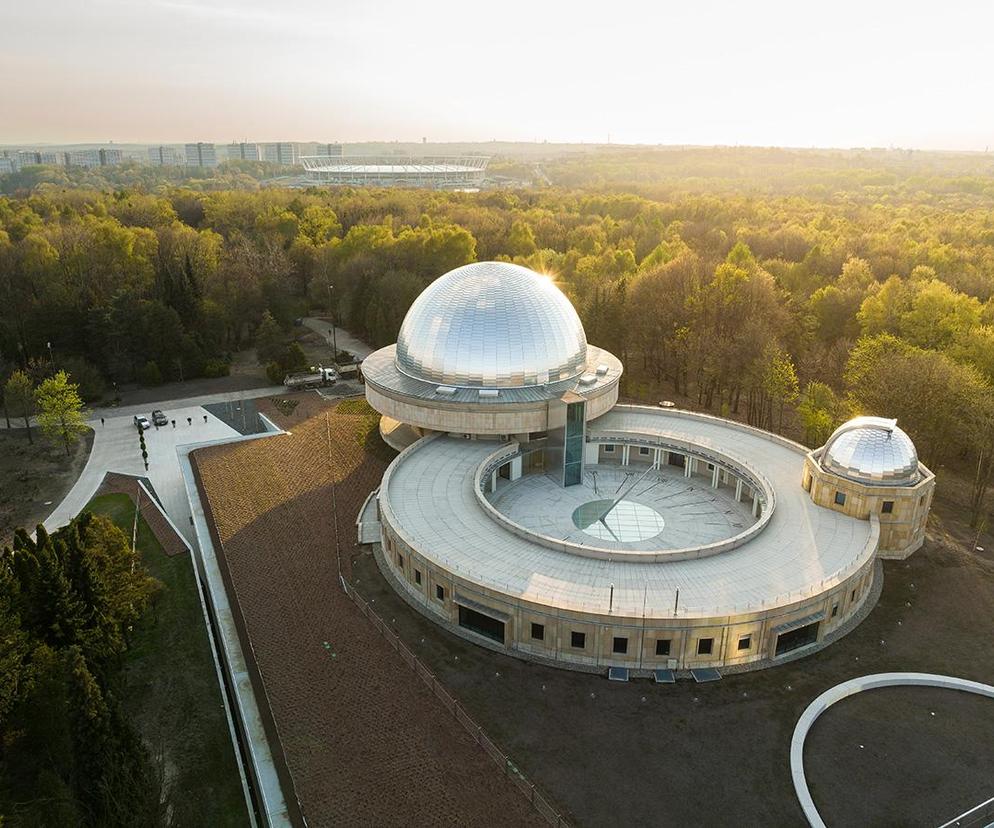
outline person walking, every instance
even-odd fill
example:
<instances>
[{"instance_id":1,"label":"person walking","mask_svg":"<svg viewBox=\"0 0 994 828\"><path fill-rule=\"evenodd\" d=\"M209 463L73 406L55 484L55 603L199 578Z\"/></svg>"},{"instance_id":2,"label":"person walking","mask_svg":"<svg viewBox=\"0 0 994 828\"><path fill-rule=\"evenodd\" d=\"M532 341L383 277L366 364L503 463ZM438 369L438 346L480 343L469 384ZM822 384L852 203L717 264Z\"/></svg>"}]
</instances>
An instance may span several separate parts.
<instances>
[{"instance_id":1,"label":"person walking","mask_svg":"<svg viewBox=\"0 0 994 828\"><path fill-rule=\"evenodd\" d=\"M188 427L192 425L192 418L190 417L187 418L188 423Z\"/></svg>"},{"instance_id":2,"label":"person walking","mask_svg":"<svg viewBox=\"0 0 994 828\"><path fill-rule=\"evenodd\" d=\"M106 418L102 417L100 419L102 427L105 426L105 419Z\"/></svg>"}]
</instances>

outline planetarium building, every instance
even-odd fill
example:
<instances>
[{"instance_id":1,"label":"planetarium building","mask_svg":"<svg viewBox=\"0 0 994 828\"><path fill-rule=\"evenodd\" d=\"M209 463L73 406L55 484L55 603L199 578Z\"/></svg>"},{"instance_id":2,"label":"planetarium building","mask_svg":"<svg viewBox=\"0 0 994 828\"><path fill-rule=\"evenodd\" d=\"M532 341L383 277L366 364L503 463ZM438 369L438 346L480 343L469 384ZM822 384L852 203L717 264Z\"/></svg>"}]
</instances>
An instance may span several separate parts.
<instances>
[{"instance_id":1,"label":"planetarium building","mask_svg":"<svg viewBox=\"0 0 994 828\"><path fill-rule=\"evenodd\" d=\"M935 478L918 460L912 443L893 421L861 417L843 426L815 452L777 435L715 417L686 411L616 404L623 367L614 355L589 343L573 306L551 279L516 265L489 262L467 265L441 276L413 302L395 344L371 354L362 365L368 402L382 414L381 433L400 452L359 517L360 540L373 543L379 566L402 598L440 625L479 644L518 656L581 670L616 669L663 680L684 669L764 667L824 646L856 625L878 595L881 557L905 557L921 545Z\"/></svg>"}]
</instances>

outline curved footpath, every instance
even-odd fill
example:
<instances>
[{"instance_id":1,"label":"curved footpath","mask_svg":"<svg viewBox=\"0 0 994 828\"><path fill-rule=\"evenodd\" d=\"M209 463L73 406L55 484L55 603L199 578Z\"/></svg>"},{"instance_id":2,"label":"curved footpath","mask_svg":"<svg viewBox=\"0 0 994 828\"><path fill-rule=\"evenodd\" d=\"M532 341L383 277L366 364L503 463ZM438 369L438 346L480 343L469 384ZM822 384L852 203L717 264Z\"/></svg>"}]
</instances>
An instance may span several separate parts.
<instances>
[{"instance_id":1,"label":"curved footpath","mask_svg":"<svg viewBox=\"0 0 994 828\"><path fill-rule=\"evenodd\" d=\"M790 752L791 773L795 792L807 820L812 828L827 828L826 823L821 819L809 790L805 775L803 759L804 744L809 731L818 717L834 704L858 693L874 689L899 686L919 686L955 690L977 694L994 699L994 686L954 677L926 673L894 672L869 675L850 680L829 689L816 698L803 713L794 729Z\"/></svg>"},{"instance_id":2,"label":"curved footpath","mask_svg":"<svg viewBox=\"0 0 994 828\"><path fill-rule=\"evenodd\" d=\"M762 469L776 492L776 507L767 527L740 548L706 558L644 564L588 558L556 551L514 534L489 516L476 497L473 481L478 467L493 450L493 442L436 437L414 444L393 463L381 489L380 504L386 518L420 554L470 582L536 603L585 612L608 612L613 584L614 613L671 618L676 590L680 589L680 616L719 616L795 602L810 590L820 591L852 574L874 556L873 525L815 505L801 486L804 448L774 435L704 415L621 405L587 424L591 438L643 436L649 440L689 443L722 454L749 467Z\"/></svg>"}]
</instances>

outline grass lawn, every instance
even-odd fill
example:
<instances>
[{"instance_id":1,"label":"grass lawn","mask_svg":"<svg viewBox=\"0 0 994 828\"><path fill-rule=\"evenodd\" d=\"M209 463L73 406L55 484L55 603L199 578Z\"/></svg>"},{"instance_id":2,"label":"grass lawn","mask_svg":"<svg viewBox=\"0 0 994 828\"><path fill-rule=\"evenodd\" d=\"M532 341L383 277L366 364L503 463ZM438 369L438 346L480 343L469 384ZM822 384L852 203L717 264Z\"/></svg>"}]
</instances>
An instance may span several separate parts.
<instances>
[{"instance_id":1,"label":"grass lawn","mask_svg":"<svg viewBox=\"0 0 994 828\"><path fill-rule=\"evenodd\" d=\"M137 542L143 561L148 570L163 586L133 637L124 666L122 695L127 709L164 774L169 823L173 825L239 826L249 824L242 787L191 563L187 554L167 557L143 519L139 520ZM87 507L92 511L109 517L131 538L135 505L127 495L111 494L95 497Z\"/></svg>"}]
</instances>

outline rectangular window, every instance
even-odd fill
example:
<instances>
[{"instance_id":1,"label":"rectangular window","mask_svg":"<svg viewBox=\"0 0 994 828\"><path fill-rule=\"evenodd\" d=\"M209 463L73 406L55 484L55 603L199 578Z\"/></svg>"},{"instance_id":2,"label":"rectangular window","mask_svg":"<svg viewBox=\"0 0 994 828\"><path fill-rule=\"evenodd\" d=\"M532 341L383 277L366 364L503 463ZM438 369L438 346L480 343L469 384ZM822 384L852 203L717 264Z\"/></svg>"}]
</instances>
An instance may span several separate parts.
<instances>
[{"instance_id":1,"label":"rectangular window","mask_svg":"<svg viewBox=\"0 0 994 828\"><path fill-rule=\"evenodd\" d=\"M885 514L889 514L893 513L894 501L883 501L881 509L881 512Z\"/></svg>"},{"instance_id":2,"label":"rectangular window","mask_svg":"<svg viewBox=\"0 0 994 828\"><path fill-rule=\"evenodd\" d=\"M837 617L838 613L838 604L836 603L832 605L831 617L833 618Z\"/></svg>"},{"instance_id":3,"label":"rectangular window","mask_svg":"<svg viewBox=\"0 0 994 828\"><path fill-rule=\"evenodd\" d=\"M539 623L531 623L531 638L540 641L544 641L544 625Z\"/></svg>"},{"instance_id":4,"label":"rectangular window","mask_svg":"<svg viewBox=\"0 0 994 828\"><path fill-rule=\"evenodd\" d=\"M650 448L646 447L639 447L639 454L644 456L645 455L649 455L650 453Z\"/></svg>"},{"instance_id":5,"label":"rectangular window","mask_svg":"<svg viewBox=\"0 0 994 828\"><path fill-rule=\"evenodd\" d=\"M415 569L414 571L415 583L419 585L422 583L422 579L421 572Z\"/></svg>"},{"instance_id":6,"label":"rectangular window","mask_svg":"<svg viewBox=\"0 0 994 828\"><path fill-rule=\"evenodd\" d=\"M846 494L840 491L836 491L834 500L835 504L841 506L845 505L846 501Z\"/></svg>"},{"instance_id":7,"label":"rectangular window","mask_svg":"<svg viewBox=\"0 0 994 828\"><path fill-rule=\"evenodd\" d=\"M573 631L571 633L571 647L581 649L585 648L585 633L581 632Z\"/></svg>"},{"instance_id":8,"label":"rectangular window","mask_svg":"<svg viewBox=\"0 0 994 828\"><path fill-rule=\"evenodd\" d=\"M441 601L445 601L445 591L444 587L440 585L436 585L436 596L437 600Z\"/></svg>"},{"instance_id":9,"label":"rectangular window","mask_svg":"<svg viewBox=\"0 0 994 828\"><path fill-rule=\"evenodd\" d=\"M751 647L751 635L747 635L740 638L738 642L738 651L749 650Z\"/></svg>"},{"instance_id":10,"label":"rectangular window","mask_svg":"<svg viewBox=\"0 0 994 828\"><path fill-rule=\"evenodd\" d=\"M613 653L618 654L627 654L628 648L628 637L619 637L617 636L613 638Z\"/></svg>"},{"instance_id":11,"label":"rectangular window","mask_svg":"<svg viewBox=\"0 0 994 828\"><path fill-rule=\"evenodd\" d=\"M713 638L702 638L698 640L697 655L711 655L713 648Z\"/></svg>"},{"instance_id":12,"label":"rectangular window","mask_svg":"<svg viewBox=\"0 0 994 828\"><path fill-rule=\"evenodd\" d=\"M854 588L851 593L851 602L855 600L856 596L856 591Z\"/></svg>"},{"instance_id":13,"label":"rectangular window","mask_svg":"<svg viewBox=\"0 0 994 828\"><path fill-rule=\"evenodd\" d=\"M397 558L398 563L398 567L403 570L404 564L404 559L402 555L398 553Z\"/></svg>"},{"instance_id":14,"label":"rectangular window","mask_svg":"<svg viewBox=\"0 0 994 828\"><path fill-rule=\"evenodd\" d=\"M604 449L605 453L614 453L616 447L612 444L606 444L605 446L604 444Z\"/></svg>"},{"instance_id":15,"label":"rectangular window","mask_svg":"<svg viewBox=\"0 0 994 828\"><path fill-rule=\"evenodd\" d=\"M671 639L658 639L655 643L655 654L658 656L669 656L671 649Z\"/></svg>"}]
</instances>

